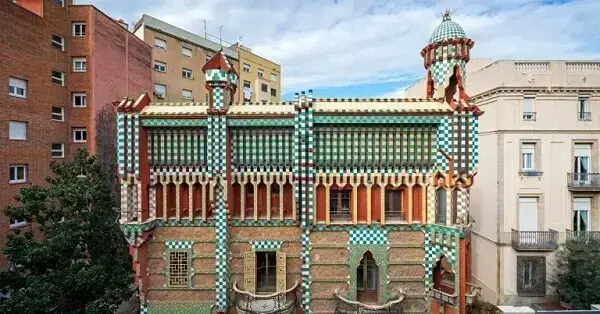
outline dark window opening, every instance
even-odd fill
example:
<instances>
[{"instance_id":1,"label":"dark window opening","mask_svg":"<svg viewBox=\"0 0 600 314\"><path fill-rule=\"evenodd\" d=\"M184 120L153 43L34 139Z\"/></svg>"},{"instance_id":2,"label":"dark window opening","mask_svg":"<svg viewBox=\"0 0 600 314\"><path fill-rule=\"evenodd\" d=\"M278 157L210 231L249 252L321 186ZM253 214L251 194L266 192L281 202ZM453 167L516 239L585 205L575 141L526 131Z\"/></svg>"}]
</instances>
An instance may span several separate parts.
<instances>
[{"instance_id":1,"label":"dark window opening","mask_svg":"<svg viewBox=\"0 0 600 314\"><path fill-rule=\"evenodd\" d=\"M256 292L276 292L276 275L277 271L276 256L276 252L256 252Z\"/></svg>"}]
</instances>

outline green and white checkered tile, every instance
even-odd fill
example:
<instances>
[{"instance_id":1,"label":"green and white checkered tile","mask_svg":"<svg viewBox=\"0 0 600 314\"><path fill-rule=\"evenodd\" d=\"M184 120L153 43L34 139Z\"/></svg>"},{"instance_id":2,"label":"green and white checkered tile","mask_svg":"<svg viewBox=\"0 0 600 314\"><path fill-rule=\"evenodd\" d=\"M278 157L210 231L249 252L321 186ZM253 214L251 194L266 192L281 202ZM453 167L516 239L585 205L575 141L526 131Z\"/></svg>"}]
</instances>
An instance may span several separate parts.
<instances>
[{"instance_id":1,"label":"green and white checkered tile","mask_svg":"<svg viewBox=\"0 0 600 314\"><path fill-rule=\"evenodd\" d=\"M386 229L383 229L376 226L366 227L368 226L358 226L357 228L351 229L349 233L349 245L378 244L388 244L387 231Z\"/></svg>"},{"instance_id":2,"label":"green and white checkered tile","mask_svg":"<svg viewBox=\"0 0 600 314\"><path fill-rule=\"evenodd\" d=\"M442 41L448 39L461 38L465 38L466 35L462 27L457 23L451 20L449 16L444 16L443 20L434 31L430 37L428 43L430 44Z\"/></svg>"},{"instance_id":3,"label":"green and white checkered tile","mask_svg":"<svg viewBox=\"0 0 600 314\"><path fill-rule=\"evenodd\" d=\"M172 240L168 240L170 241L165 241L165 245L167 249L191 249L193 245L194 242L192 241Z\"/></svg>"},{"instance_id":4,"label":"green and white checkered tile","mask_svg":"<svg viewBox=\"0 0 600 314\"><path fill-rule=\"evenodd\" d=\"M252 241L251 243L253 250L257 252L270 251L275 251L279 250L283 241L265 240L260 240L256 241Z\"/></svg>"}]
</instances>

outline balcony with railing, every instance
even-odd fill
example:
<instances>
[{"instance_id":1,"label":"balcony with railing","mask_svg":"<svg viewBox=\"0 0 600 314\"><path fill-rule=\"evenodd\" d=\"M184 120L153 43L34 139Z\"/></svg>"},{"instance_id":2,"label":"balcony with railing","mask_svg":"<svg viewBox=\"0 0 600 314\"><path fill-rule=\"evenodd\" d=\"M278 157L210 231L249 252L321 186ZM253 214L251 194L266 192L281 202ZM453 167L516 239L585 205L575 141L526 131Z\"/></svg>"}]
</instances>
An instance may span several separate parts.
<instances>
[{"instance_id":1,"label":"balcony with railing","mask_svg":"<svg viewBox=\"0 0 600 314\"><path fill-rule=\"evenodd\" d=\"M556 231L551 229L548 231L519 231L512 229L511 238L511 242L514 249L521 251L550 251L558 249L559 233Z\"/></svg>"},{"instance_id":2,"label":"balcony with railing","mask_svg":"<svg viewBox=\"0 0 600 314\"><path fill-rule=\"evenodd\" d=\"M568 183L567 183L569 190L574 191L596 192L600 192L600 173L568 173Z\"/></svg>"},{"instance_id":3,"label":"balcony with railing","mask_svg":"<svg viewBox=\"0 0 600 314\"><path fill-rule=\"evenodd\" d=\"M536 112L523 112L523 117L522 115L523 121L536 121Z\"/></svg>"},{"instance_id":4,"label":"balcony with railing","mask_svg":"<svg viewBox=\"0 0 600 314\"><path fill-rule=\"evenodd\" d=\"M330 212L330 218L332 222L337 223L351 222L352 220L352 213L350 209L348 208L342 208L340 209L332 209Z\"/></svg>"},{"instance_id":5,"label":"balcony with railing","mask_svg":"<svg viewBox=\"0 0 600 314\"><path fill-rule=\"evenodd\" d=\"M591 240L600 241L600 231L575 231L567 229L566 232L566 241L586 241Z\"/></svg>"},{"instance_id":6,"label":"balcony with railing","mask_svg":"<svg viewBox=\"0 0 600 314\"><path fill-rule=\"evenodd\" d=\"M591 121L592 116L591 113L592 112L580 111L577 114L578 120L581 121Z\"/></svg>"},{"instance_id":7,"label":"balcony with railing","mask_svg":"<svg viewBox=\"0 0 600 314\"><path fill-rule=\"evenodd\" d=\"M405 297L405 293L400 289L396 289L394 294L388 302L382 305L366 304L356 301L349 300L344 297L345 293L337 291L333 292L337 299L337 305L334 313L339 314L400 314L404 313L403 308L401 304Z\"/></svg>"},{"instance_id":8,"label":"balcony with railing","mask_svg":"<svg viewBox=\"0 0 600 314\"><path fill-rule=\"evenodd\" d=\"M256 294L243 290L237 286L237 282L233 283L234 301L237 312L241 314L289 314L296 313L300 305L299 300L298 280L294 285L290 288L288 290L264 295L260 294Z\"/></svg>"}]
</instances>

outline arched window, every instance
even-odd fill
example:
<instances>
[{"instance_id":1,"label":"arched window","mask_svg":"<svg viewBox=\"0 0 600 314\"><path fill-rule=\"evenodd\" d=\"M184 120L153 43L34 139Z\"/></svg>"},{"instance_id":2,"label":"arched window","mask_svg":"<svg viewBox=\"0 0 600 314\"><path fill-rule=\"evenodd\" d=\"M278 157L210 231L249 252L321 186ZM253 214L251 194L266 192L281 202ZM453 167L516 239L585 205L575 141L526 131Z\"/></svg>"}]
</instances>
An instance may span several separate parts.
<instances>
[{"instance_id":1,"label":"arched window","mask_svg":"<svg viewBox=\"0 0 600 314\"><path fill-rule=\"evenodd\" d=\"M441 291L448 294L454 294L455 288L455 275L449 262L445 256L441 256L443 257L437 262L436 266L433 271L434 289Z\"/></svg>"},{"instance_id":2,"label":"arched window","mask_svg":"<svg viewBox=\"0 0 600 314\"><path fill-rule=\"evenodd\" d=\"M365 303L377 302L378 298L377 294L378 282L379 275L378 274L378 268L372 255L368 250L364 255L356 271L357 273L357 301Z\"/></svg>"},{"instance_id":3,"label":"arched window","mask_svg":"<svg viewBox=\"0 0 600 314\"><path fill-rule=\"evenodd\" d=\"M436 203L435 222L439 224L446 224L446 189L442 188L438 188L436 191Z\"/></svg>"}]
</instances>

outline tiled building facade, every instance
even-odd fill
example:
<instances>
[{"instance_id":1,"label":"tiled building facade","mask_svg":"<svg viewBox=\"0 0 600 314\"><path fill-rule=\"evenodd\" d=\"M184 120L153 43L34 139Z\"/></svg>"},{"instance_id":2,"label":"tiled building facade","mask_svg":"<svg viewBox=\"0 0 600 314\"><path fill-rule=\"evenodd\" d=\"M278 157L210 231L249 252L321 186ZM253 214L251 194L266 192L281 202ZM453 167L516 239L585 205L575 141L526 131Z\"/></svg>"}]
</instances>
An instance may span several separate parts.
<instances>
[{"instance_id":1,"label":"tiled building facade","mask_svg":"<svg viewBox=\"0 0 600 314\"><path fill-rule=\"evenodd\" d=\"M74 5L68 0L18 0L14 1L0 1L0 27L8 31L0 32L0 83L3 87L0 98L0 202L2 206L15 204L14 196L23 187L45 183L50 161L68 159L78 148L86 148L92 152L96 151L96 118L99 111L106 105L126 95L137 95L152 88L151 56L152 48L136 37L118 23L94 7L87 5ZM0 234L4 235L14 228L31 228L25 221L9 221L4 215L0 215ZM0 268L8 265L0 254Z\"/></svg>"},{"instance_id":2,"label":"tiled building facade","mask_svg":"<svg viewBox=\"0 0 600 314\"><path fill-rule=\"evenodd\" d=\"M210 97L208 103L153 103L146 93L135 99L125 98L118 106L119 171L122 194L122 226L133 254L142 313L225 312L234 309L241 313L293 313L297 307L306 313L356 312L368 309L377 312L395 313L406 312L463 313L478 291L470 283L470 193L478 163L478 118L482 112L472 105L463 87L463 70L473 43L447 13L422 53L429 78L427 99L373 99L315 98L311 91L298 95L295 101L279 103L232 103L237 88L238 72L220 51L202 67Z\"/></svg>"}]
</instances>

